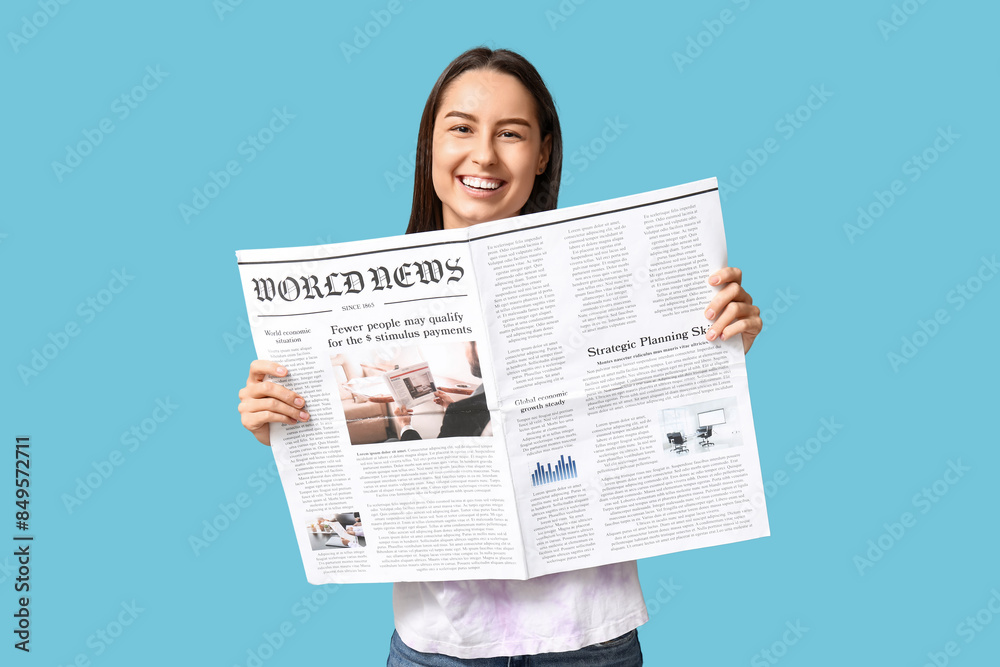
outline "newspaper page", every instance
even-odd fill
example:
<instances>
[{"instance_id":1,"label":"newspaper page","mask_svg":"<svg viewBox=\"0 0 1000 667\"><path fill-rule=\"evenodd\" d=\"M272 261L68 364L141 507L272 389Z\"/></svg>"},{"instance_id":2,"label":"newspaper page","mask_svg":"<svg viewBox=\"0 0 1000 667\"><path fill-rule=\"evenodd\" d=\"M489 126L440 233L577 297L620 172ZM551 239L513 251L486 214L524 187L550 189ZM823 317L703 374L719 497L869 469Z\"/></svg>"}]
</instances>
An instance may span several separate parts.
<instances>
[{"instance_id":1,"label":"newspaper page","mask_svg":"<svg viewBox=\"0 0 1000 667\"><path fill-rule=\"evenodd\" d=\"M287 378L271 378L304 396L310 420L293 425L271 424L271 443L309 582L315 583L466 579L471 578L525 578L527 573L505 448L496 431L496 385L490 355L467 234L445 232L353 243L237 253L257 357L277 361L288 369Z\"/></svg>"},{"instance_id":2,"label":"newspaper page","mask_svg":"<svg viewBox=\"0 0 1000 667\"><path fill-rule=\"evenodd\" d=\"M469 230L497 375L500 408L530 577L760 537L769 534L741 337L708 342L704 312L718 288L708 286L707 276L728 264L717 182L713 178L679 187L510 220L499 230L480 225Z\"/></svg>"},{"instance_id":3,"label":"newspaper page","mask_svg":"<svg viewBox=\"0 0 1000 667\"><path fill-rule=\"evenodd\" d=\"M704 309L714 293L706 276L727 263L717 185L713 179L641 195L477 225L473 228L324 246L237 252L257 357L279 362L290 370L287 378L272 378L305 396L311 419L294 425L271 424L271 441L308 579L311 583L483 579L518 579L764 536L769 532L740 341L705 341Z\"/></svg>"}]
</instances>

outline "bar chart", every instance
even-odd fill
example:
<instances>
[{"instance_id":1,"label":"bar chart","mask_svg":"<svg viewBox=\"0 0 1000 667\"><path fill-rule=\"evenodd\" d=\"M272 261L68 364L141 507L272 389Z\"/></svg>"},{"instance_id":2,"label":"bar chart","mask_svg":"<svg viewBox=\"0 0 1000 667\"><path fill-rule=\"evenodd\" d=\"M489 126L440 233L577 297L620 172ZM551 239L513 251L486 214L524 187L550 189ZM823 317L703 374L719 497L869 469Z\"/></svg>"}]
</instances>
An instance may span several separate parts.
<instances>
[{"instance_id":1,"label":"bar chart","mask_svg":"<svg viewBox=\"0 0 1000 667\"><path fill-rule=\"evenodd\" d=\"M576 463L571 456L561 455L559 461L554 464L550 463L543 469L541 462L536 462L536 469L531 476L533 488L534 487L575 478L577 477Z\"/></svg>"}]
</instances>

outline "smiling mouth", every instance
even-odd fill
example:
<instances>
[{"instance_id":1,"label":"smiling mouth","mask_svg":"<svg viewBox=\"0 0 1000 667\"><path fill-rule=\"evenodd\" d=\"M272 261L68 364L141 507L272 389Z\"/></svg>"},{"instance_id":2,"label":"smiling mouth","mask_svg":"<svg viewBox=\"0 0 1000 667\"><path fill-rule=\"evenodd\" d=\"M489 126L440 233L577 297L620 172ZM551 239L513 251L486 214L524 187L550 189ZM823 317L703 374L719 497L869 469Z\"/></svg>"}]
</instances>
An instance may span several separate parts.
<instances>
[{"instance_id":1,"label":"smiling mouth","mask_svg":"<svg viewBox=\"0 0 1000 667\"><path fill-rule=\"evenodd\" d=\"M500 179L471 177L469 176L462 176L458 178L462 184L471 189L486 192L493 191L498 189L507 183Z\"/></svg>"}]
</instances>

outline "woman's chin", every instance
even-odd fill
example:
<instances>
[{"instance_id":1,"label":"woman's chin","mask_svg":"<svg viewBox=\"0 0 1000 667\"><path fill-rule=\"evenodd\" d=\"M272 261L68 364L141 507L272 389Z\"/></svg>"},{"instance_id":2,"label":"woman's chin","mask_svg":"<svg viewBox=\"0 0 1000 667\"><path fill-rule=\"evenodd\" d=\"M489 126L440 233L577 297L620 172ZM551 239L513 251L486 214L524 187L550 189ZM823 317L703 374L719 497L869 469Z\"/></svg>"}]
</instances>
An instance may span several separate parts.
<instances>
[{"instance_id":1,"label":"woman's chin","mask_svg":"<svg viewBox=\"0 0 1000 667\"><path fill-rule=\"evenodd\" d=\"M494 207L487 208L483 207L472 207L457 213L455 216L456 227L466 227L474 225L515 216L517 212L509 212L505 209Z\"/></svg>"}]
</instances>

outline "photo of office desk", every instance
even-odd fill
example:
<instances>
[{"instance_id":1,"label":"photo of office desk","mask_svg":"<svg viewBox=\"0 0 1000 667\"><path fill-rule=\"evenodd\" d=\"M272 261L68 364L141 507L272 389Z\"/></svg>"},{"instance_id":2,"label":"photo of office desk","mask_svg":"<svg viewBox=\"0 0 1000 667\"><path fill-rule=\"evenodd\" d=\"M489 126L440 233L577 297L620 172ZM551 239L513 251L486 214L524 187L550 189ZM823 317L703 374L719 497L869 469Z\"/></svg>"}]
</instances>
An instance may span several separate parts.
<instances>
[{"instance_id":1,"label":"photo of office desk","mask_svg":"<svg viewBox=\"0 0 1000 667\"><path fill-rule=\"evenodd\" d=\"M660 413L660 423L663 451L668 460L700 455L715 451L720 451L741 446L743 442L741 437L739 411L735 400L730 398L722 398L675 408L664 409Z\"/></svg>"}]
</instances>

